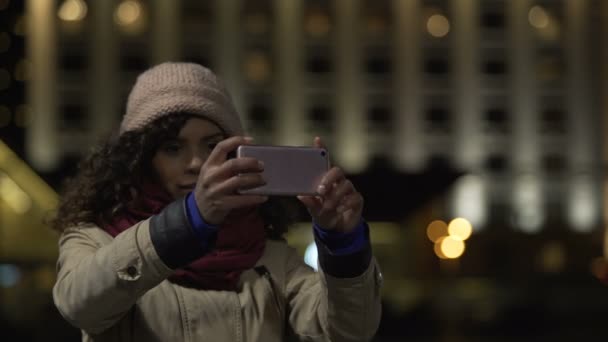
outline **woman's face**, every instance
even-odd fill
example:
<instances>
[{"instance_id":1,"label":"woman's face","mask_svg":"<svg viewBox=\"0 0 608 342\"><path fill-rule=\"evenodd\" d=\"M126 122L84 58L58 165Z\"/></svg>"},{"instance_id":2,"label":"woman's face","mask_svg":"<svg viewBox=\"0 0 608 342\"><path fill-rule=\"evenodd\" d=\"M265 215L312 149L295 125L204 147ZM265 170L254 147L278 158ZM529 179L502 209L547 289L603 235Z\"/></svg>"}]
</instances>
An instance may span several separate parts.
<instances>
[{"instance_id":1,"label":"woman's face","mask_svg":"<svg viewBox=\"0 0 608 342\"><path fill-rule=\"evenodd\" d=\"M152 159L152 163L162 185L175 199L185 196L188 192L192 191L197 181L199 172L201 167L217 143L225 138L224 134L218 126L212 122L201 118L190 118L181 129L177 137L174 139L166 141L161 145Z\"/></svg>"}]
</instances>

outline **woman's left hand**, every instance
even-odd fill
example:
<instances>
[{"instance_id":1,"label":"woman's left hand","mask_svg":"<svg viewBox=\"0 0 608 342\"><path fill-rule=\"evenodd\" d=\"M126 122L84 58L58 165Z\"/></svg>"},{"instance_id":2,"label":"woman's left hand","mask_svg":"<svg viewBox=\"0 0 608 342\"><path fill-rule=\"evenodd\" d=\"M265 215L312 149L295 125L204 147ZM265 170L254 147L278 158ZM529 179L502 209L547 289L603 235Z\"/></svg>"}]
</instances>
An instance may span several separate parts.
<instances>
[{"instance_id":1,"label":"woman's left hand","mask_svg":"<svg viewBox=\"0 0 608 342\"><path fill-rule=\"evenodd\" d=\"M306 206L314 221L322 228L328 230L333 230L348 233L353 231L360 222L364 203L364 199L360 193L356 191L352 182L347 179L341 169L337 167L333 167L323 176L318 191L320 196L298 196L298 199ZM316 137L313 144L314 147L324 148L320 138Z\"/></svg>"}]
</instances>

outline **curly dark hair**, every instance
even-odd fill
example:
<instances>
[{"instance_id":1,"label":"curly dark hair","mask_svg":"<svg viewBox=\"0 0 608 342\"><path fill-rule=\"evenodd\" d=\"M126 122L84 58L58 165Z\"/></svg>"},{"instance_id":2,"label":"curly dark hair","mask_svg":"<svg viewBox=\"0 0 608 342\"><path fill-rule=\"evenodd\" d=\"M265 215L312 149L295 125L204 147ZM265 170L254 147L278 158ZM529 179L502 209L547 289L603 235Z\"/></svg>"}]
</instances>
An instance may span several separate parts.
<instances>
[{"instance_id":1,"label":"curly dark hair","mask_svg":"<svg viewBox=\"0 0 608 342\"><path fill-rule=\"evenodd\" d=\"M127 206L134 204L145 181L155 181L156 175L148 170L153 170L152 160L156 152L166 141L177 137L181 129L193 115L186 113L177 113L159 118L142 129L124 133L117 138L110 138L98 146L85 158L80 162L76 175L66 181L64 187L65 191L61 199L56 215L51 221L52 228L60 232L83 223L93 223L101 226L111 222L116 217L125 212ZM266 224L267 236L272 239L282 239L289 226L296 221L300 210L296 201L290 198L271 197L268 201L261 205L259 210Z\"/></svg>"}]
</instances>

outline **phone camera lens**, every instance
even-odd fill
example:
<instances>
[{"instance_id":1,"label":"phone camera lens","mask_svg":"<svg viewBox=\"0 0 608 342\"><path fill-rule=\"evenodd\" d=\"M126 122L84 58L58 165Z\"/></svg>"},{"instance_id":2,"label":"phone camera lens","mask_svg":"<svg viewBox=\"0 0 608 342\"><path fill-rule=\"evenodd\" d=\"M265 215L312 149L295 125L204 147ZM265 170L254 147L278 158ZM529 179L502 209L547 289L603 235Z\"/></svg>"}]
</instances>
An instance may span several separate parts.
<instances>
[{"instance_id":1,"label":"phone camera lens","mask_svg":"<svg viewBox=\"0 0 608 342\"><path fill-rule=\"evenodd\" d=\"M325 157L326 156L326 152L324 151L322 151L321 154L321 156Z\"/></svg>"}]
</instances>

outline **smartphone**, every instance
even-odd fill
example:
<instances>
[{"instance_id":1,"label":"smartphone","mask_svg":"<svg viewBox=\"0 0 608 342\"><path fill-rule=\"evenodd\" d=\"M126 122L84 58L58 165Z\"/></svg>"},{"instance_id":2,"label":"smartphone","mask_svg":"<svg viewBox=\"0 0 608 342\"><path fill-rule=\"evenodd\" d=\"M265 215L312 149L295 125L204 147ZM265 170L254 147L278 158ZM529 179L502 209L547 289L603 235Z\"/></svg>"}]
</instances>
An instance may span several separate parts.
<instances>
[{"instance_id":1,"label":"smartphone","mask_svg":"<svg viewBox=\"0 0 608 342\"><path fill-rule=\"evenodd\" d=\"M324 148L281 146L247 145L242 145L237 148L237 158L242 157L250 157L258 159L264 163L264 169L262 175L267 184L256 188L238 191L242 194L271 195L318 195L317 188L321 181L323 176L328 170L330 165L328 153Z\"/></svg>"}]
</instances>

